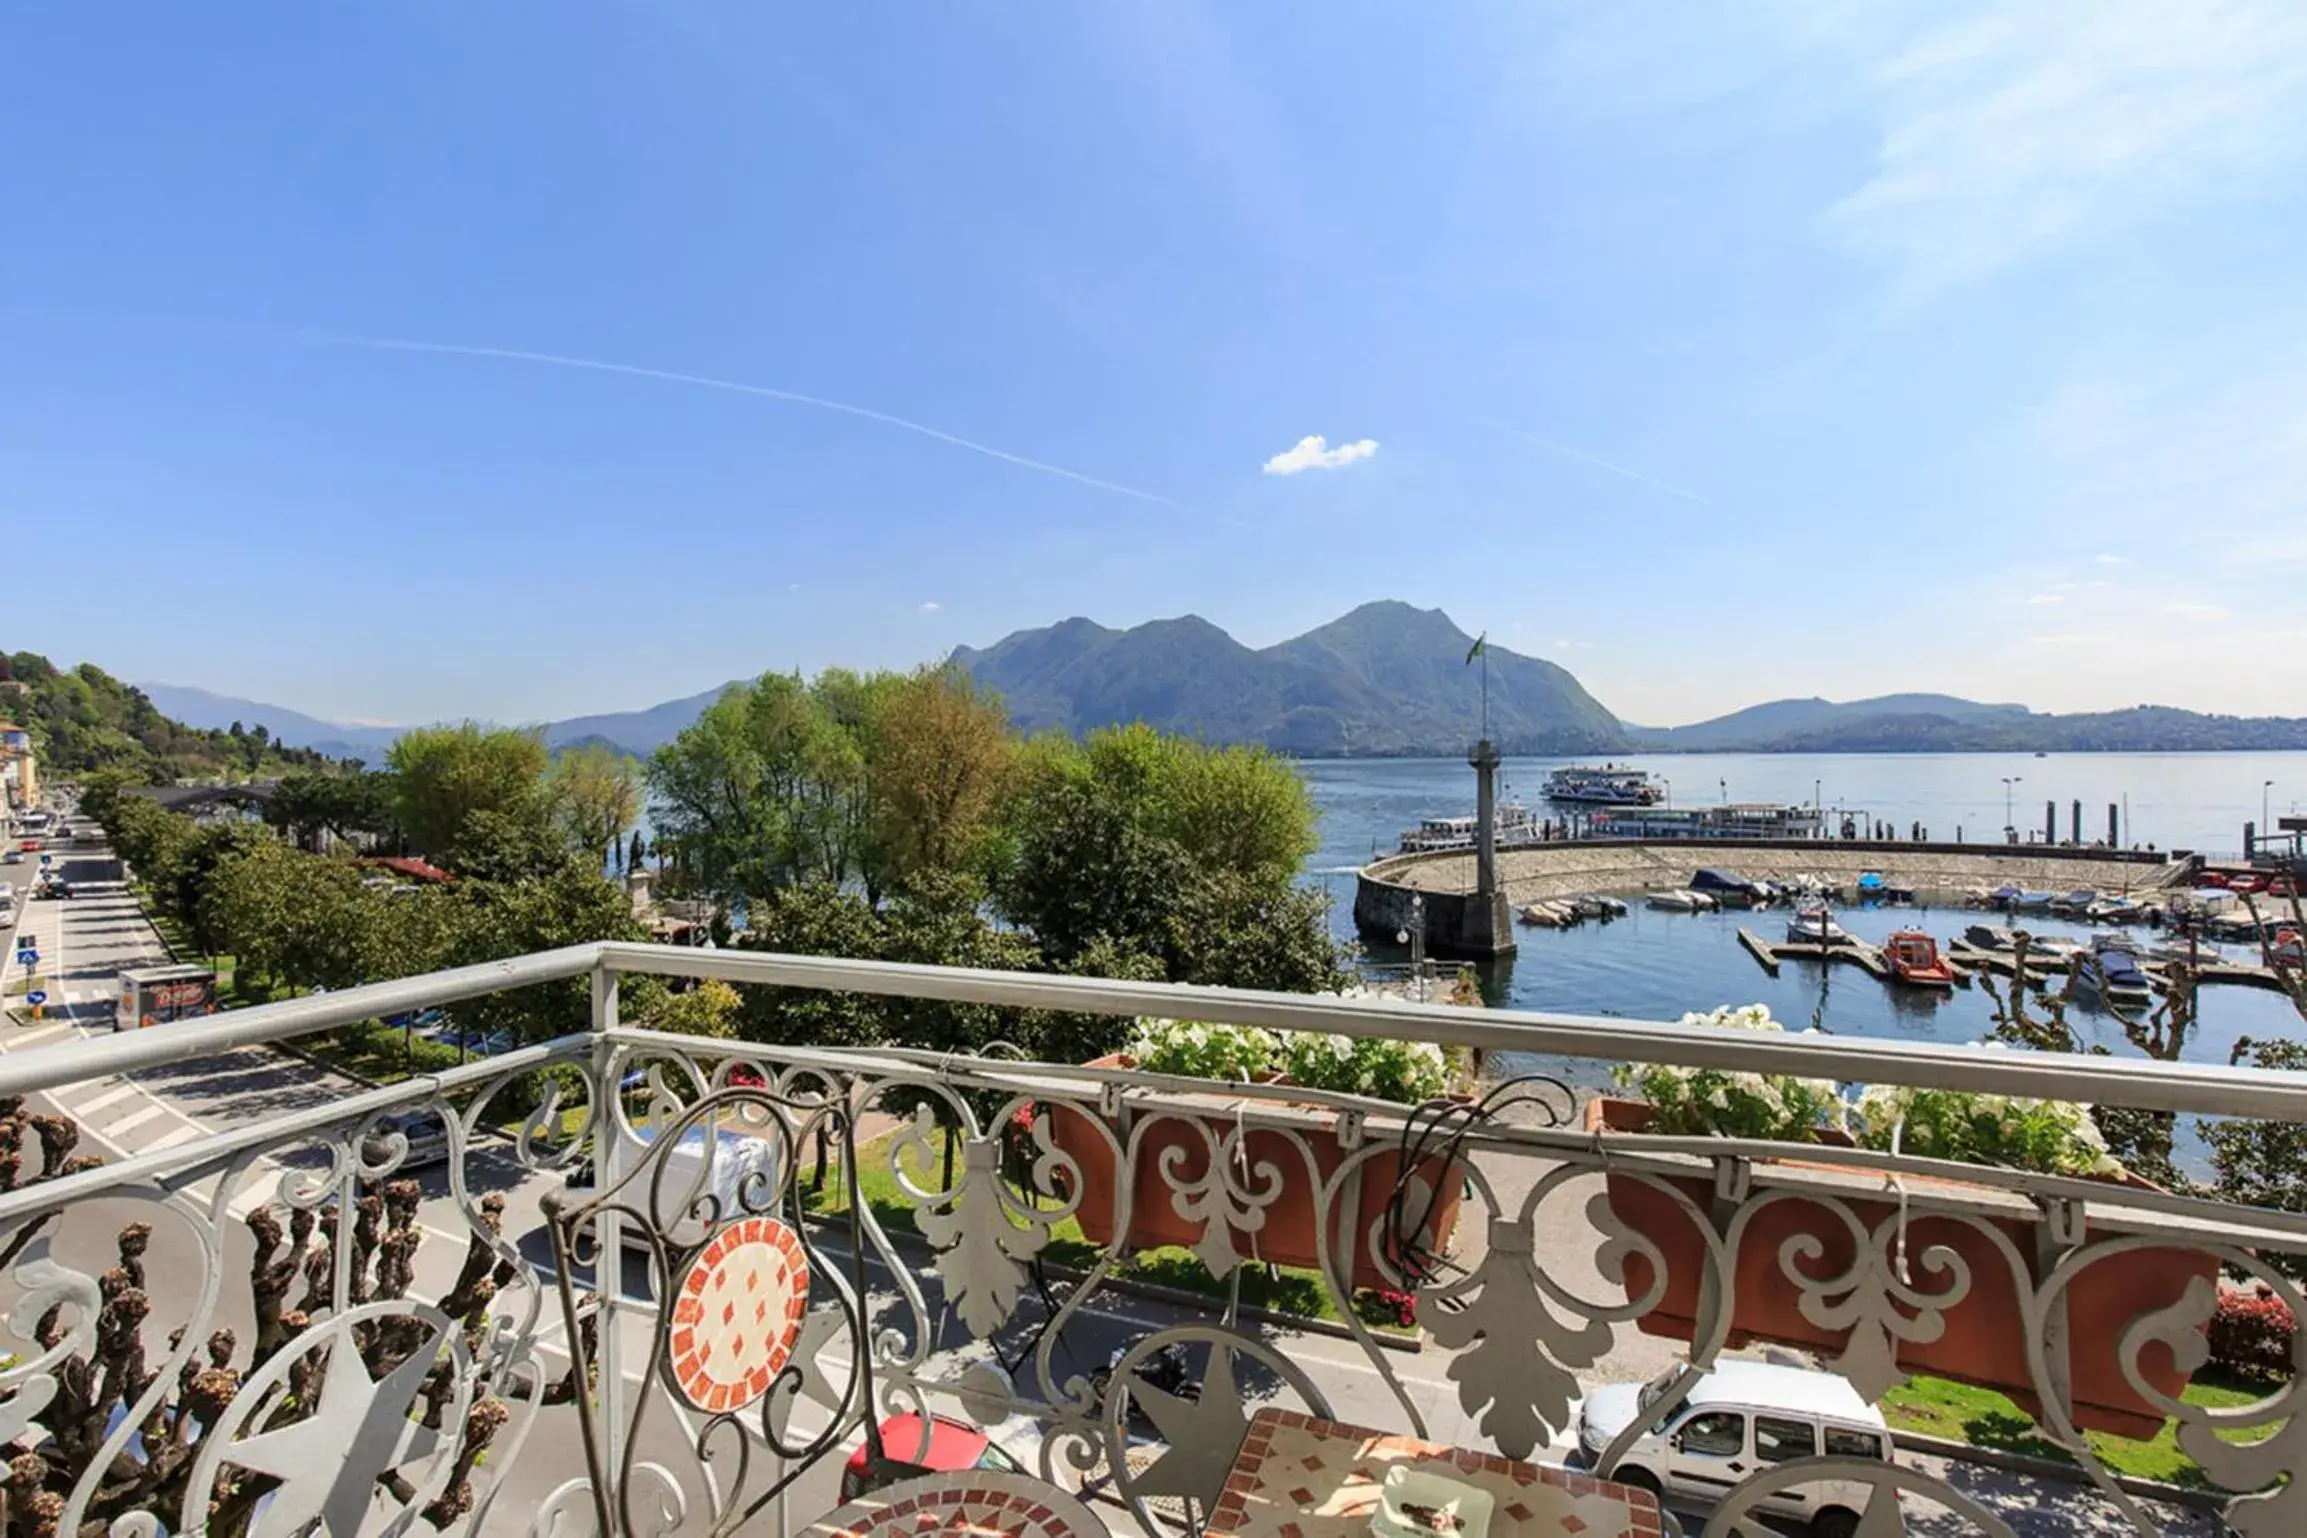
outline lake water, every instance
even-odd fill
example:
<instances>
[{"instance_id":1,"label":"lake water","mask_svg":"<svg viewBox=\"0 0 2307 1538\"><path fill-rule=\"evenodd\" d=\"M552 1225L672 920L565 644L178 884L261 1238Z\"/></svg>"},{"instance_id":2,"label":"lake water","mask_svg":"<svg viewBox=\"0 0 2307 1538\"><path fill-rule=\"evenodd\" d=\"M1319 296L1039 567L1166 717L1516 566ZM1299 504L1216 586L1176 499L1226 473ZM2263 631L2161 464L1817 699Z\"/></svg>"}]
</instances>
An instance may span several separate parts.
<instances>
[{"instance_id":1,"label":"lake water","mask_svg":"<svg viewBox=\"0 0 2307 1538\"><path fill-rule=\"evenodd\" d=\"M2273 780L2269 808L2278 815L2307 802L2307 753L2131 755L1672 755L1624 759L1672 782L1676 801L1730 800L1808 803L1816 781L1828 807L1849 807L1906 829L1921 821L1933 837L1993 842L2004 824L2002 777L2021 776L2013 792L2019 826L2041 828L2045 799L2057 799L2063 831L2073 798L2083 799L2085 836L2104 836L2107 803L2129 804L2131 841L2163 848L2240 849L2243 823L2259 819L2262 781ZM1636 907L1626 919L1565 930L1520 929L1521 952L1490 979L1493 1000L1516 1008L1658 1020L1725 1004L1766 1003L1789 1029L1816 1023L1833 1032L1952 1042L1980 1041L1991 1030L1990 1002L1976 986L1940 996L1886 985L1853 966L1791 960L1771 979L1736 940L1742 921L1772 939L1783 935L1784 914L1677 914ZM1474 776L1462 762L1440 760L1309 761L1302 768L1321 813L1321 845L1308 875L1332 894L1333 927L1350 936L1355 866L1393 848L1401 830L1423 817L1471 813ZM2239 1035L2307 1035L2307 1028L2278 993L2229 985L2205 988L2192 1059L2224 1061ZM1877 941L1894 928L1919 927L1945 940L1984 916L1968 909L1846 909L1838 917L1855 935ZM2089 1039L2131 1056L2118 1021L2079 1005L2072 1018ZM1507 782L1534 807L1552 760L1513 760L1507 764ZM2031 915L2027 927L2043 933L2085 935L2086 928ZM1593 1065L1578 1065L1573 1076L1589 1080Z\"/></svg>"}]
</instances>

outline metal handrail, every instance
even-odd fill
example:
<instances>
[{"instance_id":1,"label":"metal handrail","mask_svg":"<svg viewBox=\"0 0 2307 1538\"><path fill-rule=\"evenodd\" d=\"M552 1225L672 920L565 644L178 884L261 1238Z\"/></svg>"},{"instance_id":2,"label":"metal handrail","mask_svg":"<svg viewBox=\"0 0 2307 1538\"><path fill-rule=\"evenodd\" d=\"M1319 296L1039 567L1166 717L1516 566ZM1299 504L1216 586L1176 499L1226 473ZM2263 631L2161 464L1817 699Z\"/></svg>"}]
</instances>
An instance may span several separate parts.
<instances>
[{"instance_id":1,"label":"metal handrail","mask_svg":"<svg viewBox=\"0 0 2307 1538\"><path fill-rule=\"evenodd\" d=\"M738 983L1114 1016L1152 1015L1478 1048L1486 1052L1579 1057L2009 1094L2217 1116L2243 1116L2307 1122L2307 1074L2229 1065L2179 1063L1868 1038L1727 1030L1708 1026L1514 1010L1474 1010L1448 1005L936 966L859 959L604 941L237 1010L206 1020L40 1047L0 1059L0 1094L28 1094L105 1075L129 1072L508 989L604 973L713 978Z\"/></svg>"}]
</instances>

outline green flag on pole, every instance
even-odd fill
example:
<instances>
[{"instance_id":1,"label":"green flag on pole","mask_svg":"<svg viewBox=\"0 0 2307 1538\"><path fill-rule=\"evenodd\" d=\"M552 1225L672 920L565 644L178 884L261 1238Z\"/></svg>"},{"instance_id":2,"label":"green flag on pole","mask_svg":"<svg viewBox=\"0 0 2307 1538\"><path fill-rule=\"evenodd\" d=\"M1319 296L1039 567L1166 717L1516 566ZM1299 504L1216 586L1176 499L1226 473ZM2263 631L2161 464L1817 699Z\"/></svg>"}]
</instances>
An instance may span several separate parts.
<instances>
[{"instance_id":1,"label":"green flag on pole","mask_svg":"<svg viewBox=\"0 0 2307 1538\"><path fill-rule=\"evenodd\" d=\"M1479 657L1486 653L1486 631L1475 639L1468 652L1465 659L1466 665L1470 665Z\"/></svg>"}]
</instances>

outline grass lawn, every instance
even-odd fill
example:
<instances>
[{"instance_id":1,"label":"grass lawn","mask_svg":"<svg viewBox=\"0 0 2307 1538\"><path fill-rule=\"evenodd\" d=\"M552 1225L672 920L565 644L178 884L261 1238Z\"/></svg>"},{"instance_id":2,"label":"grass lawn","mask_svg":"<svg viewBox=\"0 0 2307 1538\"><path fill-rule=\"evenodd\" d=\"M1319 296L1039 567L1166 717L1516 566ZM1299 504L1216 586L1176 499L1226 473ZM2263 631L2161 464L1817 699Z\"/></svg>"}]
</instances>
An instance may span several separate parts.
<instances>
[{"instance_id":1,"label":"grass lawn","mask_svg":"<svg viewBox=\"0 0 2307 1538\"><path fill-rule=\"evenodd\" d=\"M2072 1463L2069 1454L2036 1436L2031 1419L2005 1396L1989 1390L1919 1374L1886 1395L1880 1404L1891 1427L1990 1448ZM2176 1445L2176 1421L2167 1422L2155 1440L2143 1442L2097 1432L2085 1433L2095 1453L2110 1471L2195 1488L2218 1488L2197 1463ZM2199 1377L2182 1395L2186 1403L2211 1408L2235 1408L2260 1401L2273 1391L2215 1378ZM2281 1428L2281 1421L2219 1436L2239 1444L2262 1440Z\"/></svg>"},{"instance_id":2,"label":"grass lawn","mask_svg":"<svg viewBox=\"0 0 2307 1538\"><path fill-rule=\"evenodd\" d=\"M1316 1272L1284 1267L1270 1277L1263 1266L1247 1265L1242 1269L1242 1302L1248 1306L1314 1320L1340 1322L1340 1314ZM1176 1246L1139 1252L1115 1269L1114 1276L1224 1300L1229 1284L1213 1275L1191 1251ZM903 1193L888 1160L894 1133L861 1148L859 1183L870 1211L887 1232L919 1234L914 1203ZM1042 1257L1050 1263L1086 1272L1095 1267L1104 1252L1069 1218L1055 1225ZM821 1216L845 1215L849 1206L836 1148L821 1191L811 1192L804 1174L804 1209ZM1371 1329L1400 1334L1410 1333L1370 1295L1362 1291L1353 1296L1357 1314ZM926 1167L908 1162L909 1179L920 1189L936 1191L944 1184L935 1158Z\"/></svg>"}]
</instances>

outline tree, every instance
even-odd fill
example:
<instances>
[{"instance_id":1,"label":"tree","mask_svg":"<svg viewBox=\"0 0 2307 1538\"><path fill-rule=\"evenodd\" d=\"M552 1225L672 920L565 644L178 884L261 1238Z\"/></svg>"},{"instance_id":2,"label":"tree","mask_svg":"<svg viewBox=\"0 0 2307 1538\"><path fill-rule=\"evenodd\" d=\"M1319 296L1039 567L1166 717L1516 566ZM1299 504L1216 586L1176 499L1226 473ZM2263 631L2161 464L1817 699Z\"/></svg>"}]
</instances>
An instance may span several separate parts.
<instances>
[{"instance_id":1,"label":"tree","mask_svg":"<svg viewBox=\"0 0 2307 1538\"><path fill-rule=\"evenodd\" d=\"M667 993L647 1013L642 1023L653 1029L708 1038L729 1039L738 1035L737 1020L743 1000L735 988L722 980L708 978L689 990Z\"/></svg>"},{"instance_id":2,"label":"tree","mask_svg":"<svg viewBox=\"0 0 2307 1538\"><path fill-rule=\"evenodd\" d=\"M78 805L82 813L108 829L113 825L118 815L122 795L132 782L131 777L123 770L113 768L94 771L83 780Z\"/></svg>"},{"instance_id":3,"label":"tree","mask_svg":"<svg viewBox=\"0 0 2307 1538\"><path fill-rule=\"evenodd\" d=\"M603 940L638 940L646 938L624 893L578 859L566 856L552 872L511 883L463 879L394 901L439 904L446 941L438 965L467 965ZM485 1030L508 1029L521 1041L544 1041L590 1028L589 985L581 979L487 995L455 1006L457 1017Z\"/></svg>"},{"instance_id":4,"label":"tree","mask_svg":"<svg viewBox=\"0 0 2307 1538\"><path fill-rule=\"evenodd\" d=\"M388 753L396 821L414 846L429 855L441 855L455 844L467 818L482 811L508 818L541 822L548 812L539 790L547 759L541 732L490 728L469 721L459 725L421 728L400 735Z\"/></svg>"},{"instance_id":5,"label":"tree","mask_svg":"<svg viewBox=\"0 0 2307 1538\"><path fill-rule=\"evenodd\" d=\"M635 760L601 743L590 743L566 749L553 757L545 789L572 845L597 857L606 848L613 857L625 833L639 817L642 778Z\"/></svg>"},{"instance_id":6,"label":"tree","mask_svg":"<svg viewBox=\"0 0 2307 1538\"><path fill-rule=\"evenodd\" d=\"M863 723L872 850L878 870L866 879L870 890L900 890L934 873L975 869L981 864L1018 755L1001 703L957 668L936 665L887 681L870 699Z\"/></svg>"},{"instance_id":7,"label":"tree","mask_svg":"<svg viewBox=\"0 0 2307 1538\"><path fill-rule=\"evenodd\" d=\"M265 809L266 821L304 847L312 848L324 833L346 842L389 837L398 832L393 816L394 780L388 773L341 773L295 772L281 776Z\"/></svg>"},{"instance_id":8,"label":"tree","mask_svg":"<svg viewBox=\"0 0 2307 1538\"><path fill-rule=\"evenodd\" d=\"M438 851L439 862L459 875L484 882L516 882L551 875L572 857L561 832L549 821L525 808L506 812L489 809L474 810L463 818L452 840ZM596 863L587 865L598 875Z\"/></svg>"},{"instance_id":9,"label":"tree","mask_svg":"<svg viewBox=\"0 0 2307 1538\"><path fill-rule=\"evenodd\" d=\"M1314 842L1313 808L1302 782L1287 764L1257 750L1214 748L1137 726L1096 731L1078 745L1057 738L1034 743L1002 814L1003 842L992 893L1004 916L1030 930L1054 965L1073 970L1090 951L1153 960L1170 981L1305 990L1336 988L1343 963L1319 899L1295 887L1296 871Z\"/></svg>"},{"instance_id":10,"label":"tree","mask_svg":"<svg viewBox=\"0 0 2307 1538\"><path fill-rule=\"evenodd\" d=\"M854 874L858 849L856 804L862 785L862 756L853 737L829 716L826 703L796 676L769 673L749 684L734 685L692 725L654 755L648 773L655 819L663 838L677 850L682 879L704 893L724 899L758 897L780 887L817 881L838 885ZM845 687L837 677L825 693L839 698Z\"/></svg>"}]
</instances>

